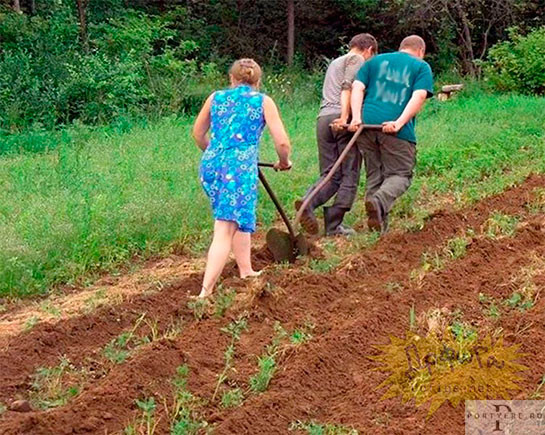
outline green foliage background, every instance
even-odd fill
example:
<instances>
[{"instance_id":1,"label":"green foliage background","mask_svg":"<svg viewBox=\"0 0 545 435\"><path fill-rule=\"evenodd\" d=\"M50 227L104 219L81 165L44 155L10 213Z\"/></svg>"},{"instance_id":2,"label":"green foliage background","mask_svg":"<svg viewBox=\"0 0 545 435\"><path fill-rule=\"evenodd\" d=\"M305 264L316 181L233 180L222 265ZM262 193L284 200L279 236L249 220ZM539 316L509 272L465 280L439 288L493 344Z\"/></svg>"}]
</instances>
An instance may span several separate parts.
<instances>
[{"instance_id":1,"label":"green foliage background","mask_svg":"<svg viewBox=\"0 0 545 435\"><path fill-rule=\"evenodd\" d=\"M296 58L293 67L285 67L285 0L216 0L142 1L91 0L87 12L88 44L82 42L75 0L35 0L36 11L29 11L29 0L21 0L23 14L14 13L9 4L0 8L0 296L19 296L45 292L57 284L78 283L137 257L177 251L202 253L208 242L211 223L208 205L196 178L199 154L189 135L193 116L209 93L227 85L226 68L236 57L252 55L265 66L263 89L278 102L294 146L294 171L269 176L283 203L290 204L315 180L317 169L314 126L326 61L346 48L350 35L369 30L379 38L382 50L395 49L401 37L413 31L424 35L429 43L431 61L436 71L459 81L465 59L460 48L460 30L455 21L444 20L444 11L435 0L394 1L362 0L296 0ZM422 199L449 194L459 205L499 191L533 171L543 172L545 159L543 118L545 105L542 98L514 95L494 95L469 82L467 94L443 106L432 100L419 120L419 167L413 186L397 205L393 217L413 222L425 214ZM521 27L508 40L494 47L483 64L486 79L498 89L534 94L543 92L543 29L530 32L530 28L543 24L543 11L532 1L506 2L516 7L509 19L502 19L489 35L491 43L506 37L508 24L517 18ZM486 23L481 12L487 1L461 0L471 20L475 48L483 42L479 37ZM266 227L275 220L275 209L261 196L258 220ZM274 159L273 146L267 138L262 147L262 160ZM358 220L355 212L348 221Z\"/></svg>"},{"instance_id":2,"label":"green foliage background","mask_svg":"<svg viewBox=\"0 0 545 435\"><path fill-rule=\"evenodd\" d=\"M21 0L23 13L16 13L8 6L0 6L0 153L16 149L37 151L55 146L50 139L37 141L25 138L14 143L10 135L28 131L39 136L41 132L78 123L89 125L132 122L138 119L154 120L172 114L194 113L210 90L225 83L224 76L229 64L238 57L252 56L266 66L268 74L286 71L286 0L147 0L90 0L87 7L87 42L83 42L75 0L34 0L35 8L30 10L31 0ZM429 59L436 73L474 71L474 60L484 60L486 45L507 37L507 27L517 23L523 35L529 28L545 23L545 13L537 0L461 0L463 11L469 20L473 51L482 55L469 60L457 16L447 3L437 0L388 1L370 0L295 0L296 18L296 58L290 72L299 71L302 79L314 80L313 72L322 71L328 60L345 50L350 37L363 31L371 32L378 38L381 51L395 50L403 37L411 33L420 33L428 41ZM525 61L513 61L505 69L525 67L533 82L543 79L529 63L542 53L538 50ZM493 52L496 65L502 57L514 58L508 45ZM493 4L505 14L487 19L487 10ZM542 88L525 80L519 86L531 86L533 91L541 92ZM528 55L530 49L521 47L522 41L513 43ZM499 87L505 87L505 74Z\"/></svg>"},{"instance_id":3,"label":"green foliage background","mask_svg":"<svg viewBox=\"0 0 545 435\"><path fill-rule=\"evenodd\" d=\"M516 27L510 30L510 40L499 43L490 50L488 60L485 64L485 78L497 89L501 91L512 91L530 94L543 94L545 90L545 27L541 27L525 35L521 35Z\"/></svg>"}]
</instances>

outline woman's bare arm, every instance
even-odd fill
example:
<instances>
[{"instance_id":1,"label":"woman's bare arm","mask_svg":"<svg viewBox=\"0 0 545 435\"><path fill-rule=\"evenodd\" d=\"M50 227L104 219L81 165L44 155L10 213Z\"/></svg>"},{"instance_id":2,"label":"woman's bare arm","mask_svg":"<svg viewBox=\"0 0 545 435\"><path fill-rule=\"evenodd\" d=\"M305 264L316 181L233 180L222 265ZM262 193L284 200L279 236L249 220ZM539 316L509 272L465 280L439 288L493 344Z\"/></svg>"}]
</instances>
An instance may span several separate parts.
<instances>
[{"instance_id":1,"label":"woman's bare arm","mask_svg":"<svg viewBox=\"0 0 545 435\"><path fill-rule=\"evenodd\" d=\"M193 126L193 136L199 148L204 151L208 147L209 143L209 139L207 133L210 127L210 108L213 95L212 93L206 100L197 117Z\"/></svg>"},{"instance_id":2,"label":"woman's bare arm","mask_svg":"<svg viewBox=\"0 0 545 435\"><path fill-rule=\"evenodd\" d=\"M290 160L291 146L288 136L286 132L277 107L273 100L269 97L265 95L264 102L264 114L266 123L275 144L275 148L279 158L279 160L275 165L276 169L283 170L290 169L292 164Z\"/></svg>"}]
</instances>

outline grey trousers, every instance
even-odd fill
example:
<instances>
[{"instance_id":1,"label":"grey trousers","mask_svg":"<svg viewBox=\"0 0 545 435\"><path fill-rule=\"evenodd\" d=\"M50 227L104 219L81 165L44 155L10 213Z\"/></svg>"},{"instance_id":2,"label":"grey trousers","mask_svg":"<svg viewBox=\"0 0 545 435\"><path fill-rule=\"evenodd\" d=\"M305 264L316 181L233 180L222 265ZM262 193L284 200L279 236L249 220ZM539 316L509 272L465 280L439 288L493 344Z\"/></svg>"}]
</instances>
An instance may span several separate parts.
<instances>
[{"instance_id":1,"label":"grey trousers","mask_svg":"<svg viewBox=\"0 0 545 435\"><path fill-rule=\"evenodd\" d=\"M355 144L344 161L329 183L324 186L311 201L310 208L314 209L324 204L328 201L336 194L333 206L347 210L351 209L356 197L359 182L362 159L361 155ZM322 116L317 119L316 129L316 133L319 155L320 179L328 174L334 164L352 137L352 133L346 132L335 133L330 129L329 124L341 114L333 115ZM306 194L307 196L321 180L318 180L314 185L310 187Z\"/></svg>"},{"instance_id":2,"label":"grey trousers","mask_svg":"<svg viewBox=\"0 0 545 435\"><path fill-rule=\"evenodd\" d=\"M363 156L366 173L366 199L372 197L378 199L385 214L389 213L396 199L402 195L410 186L416 161L416 144L397 138L396 136L374 131L364 130L358 139L358 147Z\"/></svg>"}]
</instances>

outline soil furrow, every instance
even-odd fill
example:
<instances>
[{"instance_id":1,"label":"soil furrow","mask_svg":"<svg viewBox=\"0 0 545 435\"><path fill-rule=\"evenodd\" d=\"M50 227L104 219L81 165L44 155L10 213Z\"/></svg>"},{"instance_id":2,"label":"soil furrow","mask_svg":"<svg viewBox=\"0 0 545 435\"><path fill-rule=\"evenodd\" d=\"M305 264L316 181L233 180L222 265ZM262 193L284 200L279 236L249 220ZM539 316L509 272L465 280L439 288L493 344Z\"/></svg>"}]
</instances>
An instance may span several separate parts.
<instances>
[{"instance_id":1,"label":"soil furrow","mask_svg":"<svg viewBox=\"0 0 545 435\"><path fill-rule=\"evenodd\" d=\"M449 433L463 433L463 412L448 406L443 407L426 422L426 406L419 410L411 403L402 405L400 399L380 400L383 391L374 390L385 378L384 374L372 370L378 366L368 358L375 353L372 346L387 343L389 334L402 337L409 326L409 310L412 305L425 312L431 308L456 307L469 312L478 300L481 284L493 290L508 281L516 267L528 263L528 254L537 250L545 256L545 224L542 218L522 230L516 238L497 241L480 239L463 260L455 261L440 274L432 274L422 288L413 287L388 300L380 288L368 289L372 294L372 308L359 305L359 313L303 348L278 375L267 392L248 401L219 424L216 433L245 433L260 434L285 433L290 423L299 420L328 422L333 421L360 429L362 433L401 433L405 434L438 433L449 427ZM492 326L514 331L522 316L535 325L521 341L511 334L505 334L506 344L521 343L521 352L529 354L521 361L531 368L523 385L527 396L545 372L545 362L536 355L536 348L545 342L545 305L542 301L529 313L524 314L514 309ZM377 418L387 411L397 427L381 427Z\"/></svg>"}]
</instances>

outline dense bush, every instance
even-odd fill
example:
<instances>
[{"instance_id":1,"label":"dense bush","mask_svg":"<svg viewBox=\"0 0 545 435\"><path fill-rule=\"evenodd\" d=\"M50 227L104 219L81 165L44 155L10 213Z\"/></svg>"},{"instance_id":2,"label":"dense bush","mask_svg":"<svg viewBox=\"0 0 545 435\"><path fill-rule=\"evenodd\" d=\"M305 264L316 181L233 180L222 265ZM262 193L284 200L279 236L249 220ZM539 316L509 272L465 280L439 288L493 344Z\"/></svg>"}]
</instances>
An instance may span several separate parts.
<instances>
[{"instance_id":1,"label":"dense bush","mask_svg":"<svg viewBox=\"0 0 545 435\"><path fill-rule=\"evenodd\" d=\"M487 61L484 66L485 78L497 89L503 91L512 91L530 94L545 94L545 26L534 30L525 36L520 34L515 28L510 33L510 40L499 43L490 49Z\"/></svg>"},{"instance_id":2,"label":"dense bush","mask_svg":"<svg viewBox=\"0 0 545 435\"><path fill-rule=\"evenodd\" d=\"M254 56L265 68L264 89L276 98L297 102L316 98L319 94L325 61L345 51L350 37L357 32L369 31L378 37L381 52L396 49L402 37L415 31L425 37L429 50L428 59L436 71L460 71L455 67L461 62L465 72L475 72L475 60L484 57L488 44L505 37L505 28L518 20L522 27L540 25L545 19L538 0L503 0L501 8L489 16L483 12L497 0L462 0L455 12L467 18L468 29L462 29L450 3L438 0L401 0L394 2L375 0L312 0L295 2L295 60L290 67L286 67L286 0L242 0L94 0L87 3L84 15L78 14L75 0L21 0L22 13L15 13L9 5L13 2L0 0L0 154L15 149L39 150L56 146L57 140L37 141L43 132L78 123L92 125L139 119L152 119L172 114L195 113L211 90L226 85L226 67L237 57ZM533 92L541 92L539 78L531 71L541 68L541 51L535 50L536 59L522 65L502 52L520 44L520 51L531 52L539 39L518 40L499 46L491 57L490 79L502 89L522 85ZM9 135L17 135L28 131L32 139L16 143ZM527 74L522 81L514 73Z\"/></svg>"},{"instance_id":3,"label":"dense bush","mask_svg":"<svg viewBox=\"0 0 545 435\"><path fill-rule=\"evenodd\" d=\"M79 27L72 8L60 2L45 15L31 17L12 13L0 14L0 130L7 134L27 129L50 129L56 126L69 124L76 120L90 124L105 123L122 116L161 116L194 107L193 95L203 81L214 82L218 74L215 64L199 62L195 55L199 50L198 43L189 39L184 39L171 20L176 15L152 16L130 9L118 18L110 18L89 26L89 52L84 51L79 41Z\"/></svg>"}]
</instances>

